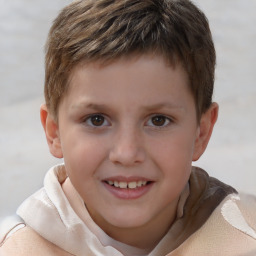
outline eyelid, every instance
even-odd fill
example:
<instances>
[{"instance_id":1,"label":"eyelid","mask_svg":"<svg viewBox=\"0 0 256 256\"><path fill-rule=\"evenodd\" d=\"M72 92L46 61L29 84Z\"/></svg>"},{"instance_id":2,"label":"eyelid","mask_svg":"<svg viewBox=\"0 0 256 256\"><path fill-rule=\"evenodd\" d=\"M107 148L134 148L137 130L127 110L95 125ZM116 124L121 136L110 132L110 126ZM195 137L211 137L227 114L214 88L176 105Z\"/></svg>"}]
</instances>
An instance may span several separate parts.
<instances>
[{"instance_id":1,"label":"eyelid","mask_svg":"<svg viewBox=\"0 0 256 256\"><path fill-rule=\"evenodd\" d=\"M95 128L99 128L103 127L110 126L110 123L107 117L105 117L107 116L101 113L95 113L87 115L84 119L83 117L83 123L84 123L89 127ZM87 123L92 121L89 120L93 117L97 117L95 116L102 116L104 119L104 123L108 123L107 124L99 125L101 126L94 125L91 123L92 124Z\"/></svg>"},{"instance_id":2,"label":"eyelid","mask_svg":"<svg viewBox=\"0 0 256 256\"><path fill-rule=\"evenodd\" d=\"M153 127L159 129L167 127L172 123L174 122L173 118L170 117L164 114L152 114L154 115L150 115L146 123L147 124L151 121L152 123L152 119L155 117L164 117L168 123L164 125L160 126L154 125L155 124L149 125L146 126Z\"/></svg>"}]
</instances>

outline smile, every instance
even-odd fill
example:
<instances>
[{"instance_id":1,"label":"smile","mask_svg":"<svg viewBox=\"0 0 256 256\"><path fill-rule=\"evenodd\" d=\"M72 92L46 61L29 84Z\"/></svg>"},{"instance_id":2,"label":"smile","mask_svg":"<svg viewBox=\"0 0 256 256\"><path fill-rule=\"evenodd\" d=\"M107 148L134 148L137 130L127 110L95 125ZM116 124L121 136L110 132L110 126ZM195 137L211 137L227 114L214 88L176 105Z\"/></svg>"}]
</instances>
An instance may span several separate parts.
<instances>
[{"instance_id":1,"label":"smile","mask_svg":"<svg viewBox=\"0 0 256 256\"><path fill-rule=\"evenodd\" d=\"M130 182L120 181L122 182L116 181L106 181L106 183L117 188L126 189L134 189L142 187L147 185L148 182L146 181L134 181Z\"/></svg>"},{"instance_id":2,"label":"smile","mask_svg":"<svg viewBox=\"0 0 256 256\"><path fill-rule=\"evenodd\" d=\"M152 188L155 183L154 181L147 181L140 178L130 178L126 180L123 180L125 179L118 177L120 178L110 178L103 181L104 186L111 194L120 199L130 200L135 199L137 199L143 196L149 192Z\"/></svg>"}]
</instances>

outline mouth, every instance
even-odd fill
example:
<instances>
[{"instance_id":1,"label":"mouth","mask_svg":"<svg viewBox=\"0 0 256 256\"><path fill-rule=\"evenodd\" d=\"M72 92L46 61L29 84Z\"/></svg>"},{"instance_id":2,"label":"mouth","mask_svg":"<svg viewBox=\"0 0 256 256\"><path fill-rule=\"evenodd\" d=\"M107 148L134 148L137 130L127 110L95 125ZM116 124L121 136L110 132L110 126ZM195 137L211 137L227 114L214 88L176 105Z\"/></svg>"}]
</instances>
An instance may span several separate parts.
<instances>
[{"instance_id":1,"label":"mouth","mask_svg":"<svg viewBox=\"0 0 256 256\"><path fill-rule=\"evenodd\" d=\"M104 186L111 194L120 199L127 199L125 200L137 199L143 196L149 192L153 186L153 184L156 182L152 181L148 181L139 179L131 179L124 181L124 179L118 179L112 178L114 179L108 179L103 181Z\"/></svg>"},{"instance_id":2,"label":"mouth","mask_svg":"<svg viewBox=\"0 0 256 256\"><path fill-rule=\"evenodd\" d=\"M108 181L103 181L107 184L116 188L127 189L135 189L143 187L148 185L152 182L150 181L134 181L128 182L122 181L106 180Z\"/></svg>"}]
</instances>

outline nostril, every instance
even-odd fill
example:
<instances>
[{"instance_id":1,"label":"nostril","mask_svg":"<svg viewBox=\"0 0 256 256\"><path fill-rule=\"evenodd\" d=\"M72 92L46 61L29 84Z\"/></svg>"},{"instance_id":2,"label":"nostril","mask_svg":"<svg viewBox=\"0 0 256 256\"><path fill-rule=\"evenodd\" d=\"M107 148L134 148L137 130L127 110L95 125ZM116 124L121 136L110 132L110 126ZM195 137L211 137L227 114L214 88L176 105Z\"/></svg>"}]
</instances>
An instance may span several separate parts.
<instances>
[{"instance_id":1,"label":"nostril","mask_svg":"<svg viewBox=\"0 0 256 256\"><path fill-rule=\"evenodd\" d=\"M135 147L120 147L114 149L110 152L109 157L110 161L114 163L115 164L119 164L125 166L131 166L139 164L143 162L145 158L145 155L142 149Z\"/></svg>"}]
</instances>

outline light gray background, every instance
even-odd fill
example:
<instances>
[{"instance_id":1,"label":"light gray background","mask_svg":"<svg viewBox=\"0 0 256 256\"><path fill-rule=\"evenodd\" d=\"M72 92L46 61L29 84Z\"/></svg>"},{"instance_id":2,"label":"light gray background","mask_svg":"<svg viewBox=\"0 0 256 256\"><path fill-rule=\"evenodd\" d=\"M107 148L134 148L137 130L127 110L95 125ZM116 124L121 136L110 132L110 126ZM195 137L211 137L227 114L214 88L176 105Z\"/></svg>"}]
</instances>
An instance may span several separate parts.
<instances>
[{"instance_id":1,"label":"light gray background","mask_svg":"<svg viewBox=\"0 0 256 256\"><path fill-rule=\"evenodd\" d=\"M0 140L0 219L9 214L13 213L19 204L28 196L42 186L45 173L53 164L60 162L49 154L39 116L39 108L43 100L43 82L44 78L43 57L43 49L45 41L51 22L61 8L71 1L67 0L0 0ZM234 186L240 190L256 194L256 168L254 163L256 156L256 69L255 65L256 59L256 14L256 0L197 0L196 2L203 10L209 18L216 47L218 60L216 75L216 86L214 99L220 104L220 115L210 143L204 156L195 164L204 168L212 175Z\"/></svg>"}]
</instances>

